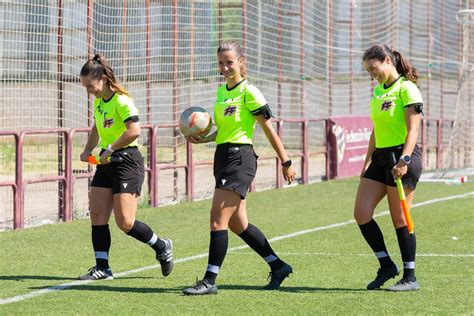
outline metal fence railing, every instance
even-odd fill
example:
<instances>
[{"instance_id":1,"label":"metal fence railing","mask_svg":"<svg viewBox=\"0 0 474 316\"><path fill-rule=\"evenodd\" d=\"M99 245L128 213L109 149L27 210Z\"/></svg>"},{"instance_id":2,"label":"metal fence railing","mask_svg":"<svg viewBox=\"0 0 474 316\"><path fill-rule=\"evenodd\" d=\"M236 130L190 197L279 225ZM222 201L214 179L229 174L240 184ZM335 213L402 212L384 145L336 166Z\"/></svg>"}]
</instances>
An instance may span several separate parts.
<instances>
[{"instance_id":1,"label":"metal fence railing","mask_svg":"<svg viewBox=\"0 0 474 316\"><path fill-rule=\"evenodd\" d=\"M88 128L75 129L26 130L21 132L9 131L0 131L0 138L5 141L10 139L14 147L14 166L15 174L13 179L0 180L0 188L11 188L12 205L7 208L12 210L12 228L16 229L25 227L25 204L27 198L25 194L27 187L33 184L57 183L57 219L63 221L69 221L74 219L73 202L76 197L74 193L78 180L92 178L93 170L89 167L73 168L79 164L78 155L74 156L73 151L73 144L81 135L89 132ZM186 161L181 163L160 163L156 160L161 130L169 128L178 128L177 123L168 125L146 125L141 128L145 131L147 141L142 150L145 154L147 179L145 183L147 195L143 205L155 207L161 204L158 192L161 184L160 174L167 170L177 171L181 169L185 171L184 184L185 192L184 196L188 201L203 197L196 195L195 185L197 168L204 167L211 173L212 160L210 155L197 157L192 144L187 143L185 149ZM329 153L336 146L331 146L328 141L315 145L311 143L311 135L308 131L311 125L321 123L320 132L328 137L329 131L328 119L277 119L275 123L277 132L284 142L285 138L284 127L288 124L296 124L300 126L301 146L288 149L290 157L295 160L298 174L298 183L307 184L311 182L311 178L330 179L334 173L331 166L335 165L331 160L334 156ZM63 139L64 147L55 159L62 160L64 168L56 174L34 175L24 173L25 163L24 149L26 136L39 136L54 135ZM452 120L424 118L422 123L421 138L420 144L422 149L424 167L430 169L439 168L442 157L446 153L442 150L447 146L446 135L452 126ZM259 159L259 168L266 164L265 172L273 183L272 187L279 188L284 186L279 159L274 153L269 151L261 155ZM429 142L425 136L428 128L432 128L437 136L435 142ZM322 161L320 167L310 162L313 157L320 157ZM48 200L42 208L51 208L52 204ZM259 189L255 182L251 187L251 192ZM9 223L3 223L5 229L9 227ZM174 195L178 194L176 185ZM432 155L434 163L430 162Z\"/></svg>"}]
</instances>

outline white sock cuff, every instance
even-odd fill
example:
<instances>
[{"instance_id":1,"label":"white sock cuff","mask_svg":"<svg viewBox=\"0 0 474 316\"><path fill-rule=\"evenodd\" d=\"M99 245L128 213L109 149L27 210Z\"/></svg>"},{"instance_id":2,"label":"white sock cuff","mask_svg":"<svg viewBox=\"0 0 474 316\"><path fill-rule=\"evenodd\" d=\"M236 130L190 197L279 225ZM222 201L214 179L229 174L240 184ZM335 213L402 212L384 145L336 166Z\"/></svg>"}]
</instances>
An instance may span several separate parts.
<instances>
[{"instance_id":1,"label":"white sock cuff","mask_svg":"<svg viewBox=\"0 0 474 316\"><path fill-rule=\"evenodd\" d=\"M404 268L407 269L415 269L415 261L411 261L413 262L403 262Z\"/></svg>"},{"instance_id":2,"label":"white sock cuff","mask_svg":"<svg viewBox=\"0 0 474 316\"><path fill-rule=\"evenodd\" d=\"M208 264L207 269L207 271L217 274L218 274L218 273L220 269L220 267L215 265Z\"/></svg>"},{"instance_id":3,"label":"white sock cuff","mask_svg":"<svg viewBox=\"0 0 474 316\"><path fill-rule=\"evenodd\" d=\"M158 238L156 234L154 232L152 238L146 243L149 244L151 246L152 246L156 243Z\"/></svg>"},{"instance_id":4,"label":"white sock cuff","mask_svg":"<svg viewBox=\"0 0 474 316\"><path fill-rule=\"evenodd\" d=\"M267 263L272 262L278 259L277 258L277 257L273 255L268 255L270 256L264 257L264 259Z\"/></svg>"},{"instance_id":5,"label":"white sock cuff","mask_svg":"<svg viewBox=\"0 0 474 316\"><path fill-rule=\"evenodd\" d=\"M97 251L99 252L95 252L95 258L98 259L103 259L108 260L108 254L107 252Z\"/></svg>"}]
</instances>

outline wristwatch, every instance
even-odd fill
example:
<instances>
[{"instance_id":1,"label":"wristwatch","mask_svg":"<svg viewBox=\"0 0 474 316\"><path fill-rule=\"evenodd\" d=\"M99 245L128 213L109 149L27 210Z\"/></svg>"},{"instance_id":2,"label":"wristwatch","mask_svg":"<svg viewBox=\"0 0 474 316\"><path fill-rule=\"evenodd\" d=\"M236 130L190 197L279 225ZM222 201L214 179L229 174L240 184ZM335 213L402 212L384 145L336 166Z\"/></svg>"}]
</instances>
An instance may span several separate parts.
<instances>
[{"instance_id":1,"label":"wristwatch","mask_svg":"<svg viewBox=\"0 0 474 316\"><path fill-rule=\"evenodd\" d=\"M288 168L289 167L292 165L292 161L290 159L286 161L287 162L282 163L282 167Z\"/></svg>"},{"instance_id":2,"label":"wristwatch","mask_svg":"<svg viewBox=\"0 0 474 316\"><path fill-rule=\"evenodd\" d=\"M411 157L408 155L404 155L400 157L400 161L401 161L407 165L409 165L411 162Z\"/></svg>"}]
</instances>

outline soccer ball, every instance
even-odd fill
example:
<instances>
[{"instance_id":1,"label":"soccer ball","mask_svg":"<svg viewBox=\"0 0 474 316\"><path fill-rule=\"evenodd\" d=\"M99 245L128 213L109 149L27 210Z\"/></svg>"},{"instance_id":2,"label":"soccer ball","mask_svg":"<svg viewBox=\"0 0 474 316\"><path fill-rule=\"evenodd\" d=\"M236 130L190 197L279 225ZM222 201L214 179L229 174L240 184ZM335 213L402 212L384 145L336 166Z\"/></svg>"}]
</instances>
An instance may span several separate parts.
<instances>
[{"instance_id":1,"label":"soccer ball","mask_svg":"<svg viewBox=\"0 0 474 316\"><path fill-rule=\"evenodd\" d=\"M206 136L210 131L212 127L212 122L210 114L203 108L199 107L189 107L181 113L179 121L179 128L181 132L184 136L190 136L198 138L202 138Z\"/></svg>"}]
</instances>

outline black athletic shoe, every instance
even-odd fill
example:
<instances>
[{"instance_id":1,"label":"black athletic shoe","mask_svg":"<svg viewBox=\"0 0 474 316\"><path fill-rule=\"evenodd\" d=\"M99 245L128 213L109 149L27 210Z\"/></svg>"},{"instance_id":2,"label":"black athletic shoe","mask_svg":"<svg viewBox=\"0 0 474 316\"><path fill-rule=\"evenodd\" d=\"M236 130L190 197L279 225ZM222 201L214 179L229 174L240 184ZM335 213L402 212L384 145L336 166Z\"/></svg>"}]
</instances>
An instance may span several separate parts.
<instances>
[{"instance_id":1,"label":"black athletic shoe","mask_svg":"<svg viewBox=\"0 0 474 316\"><path fill-rule=\"evenodd\" d=\"M110 268L106 269L103 269L96 266L94 266L88 270L88 273L79 277L78 279L81 280L99 280L114 279L112 272Z\"/></svg>"},{"instance_id":2,"label":"black athletic shoe","mask_svg":"<svg viewBox=\"0 0 474 316\"><path fill-rule=\"evenodd\" d=\"M197 281L195 285L192 287L183 290L184 295L202 295L213 294L217 294L218 292L217 286L214 284L208 283L210 282L206 279L202 279L204 280Z\"/></svg>"},{"instance_id":3,"label":"black athletic shoe","mask_svg":"<svg viewBox=\"0 0 474 316\"><path fill-rule=\"evenodd\" d=\"M165 277L169 275L172 271L174 264L172 252L173 246L172 241L169 239L164 239L165 247L164 251L161 253L157 253L156 255L156 259L160 262L162 274Z\"/></svg>"},{"instance_id":4,"label":"black athletic shoe","mask_svg":"<svg viewBox=\"0 0 474 316\"><path fill-rule=\"evenodd\" d=\"M392 278L394 278L399 274L399 270L397 266L394 263L394 265L388 268L380 268L378 269L376 278L366 286L368 290L373 290L378 289L388 280Z\"/></svg>"},{"instance_id":5,"label":"black athletic shoe","mask_svg":"<svg viewBox=\"0 0 474 316\"><path fill-rule=\"evenodd\" d=\"M289 274L293 273L293 270L291 266L286 263L284 263L284 264L281 268L276 270L269 273L269 277L270 281L264 288L264 290L276 290L278 289L285 278L289 277Z\"/></svg>"}]
</instances>

